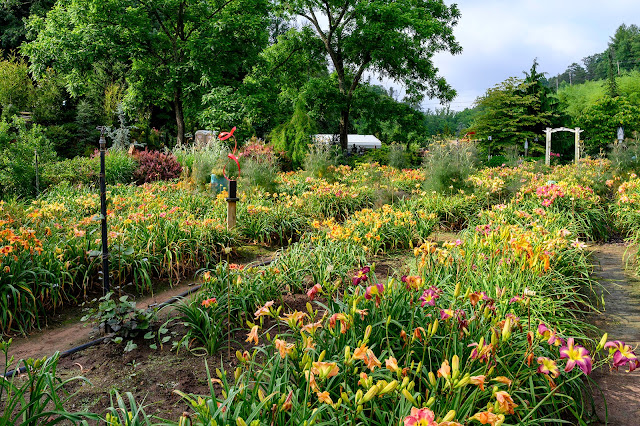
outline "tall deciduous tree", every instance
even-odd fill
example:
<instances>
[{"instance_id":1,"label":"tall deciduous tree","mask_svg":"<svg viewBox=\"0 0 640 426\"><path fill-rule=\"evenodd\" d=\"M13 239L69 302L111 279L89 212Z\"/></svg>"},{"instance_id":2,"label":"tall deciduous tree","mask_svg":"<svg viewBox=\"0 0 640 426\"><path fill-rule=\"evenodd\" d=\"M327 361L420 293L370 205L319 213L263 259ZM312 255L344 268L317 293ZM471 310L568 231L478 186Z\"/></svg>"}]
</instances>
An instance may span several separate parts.
<instances>
[{"instance_id":1,"label":"tall deciduous tree","mask_svg":"<svg viewBox=\"0 0 640 426\"><path fill-rule=\"evenodd\" d=\"M376 72L404 85L408 96L414 100L420 99L425 95L443 100L452 100L456 93L443 77L438 76L438 70L433 62L433 55L438 52L447 51L456 54L462 50L452 34L460 14L456 5L447 6L443 0L299 0L287 1L281 0L281 6L290 13L302 17L311 25L322 42L337 76L341 114L339 130L342 150L346 150L349 125L349 117L353 95L366 71Z\"/></svg>"},{"instance_id":2,"label":"tall deciduous tree","mask_svg":"<svg viewBox=\"0 0 640 426\"><path fill-rule=\"evenodd\" d=\"M42 75L47 67L53 67L65 77L68 89L73 93L81 94L91 76L95 61L117 61L128 64L126 101L133 102L171 105L175 115L178 143L184 142L185 128L185 104L197 109L200 105L202 94L214 87L239 83L250 70L258 53L267 44L267 0L262 0L59 0L45 18L32 18L28 27L37 37L22 50L30 57L35 75Z\"/></svg>"}]
</instances>

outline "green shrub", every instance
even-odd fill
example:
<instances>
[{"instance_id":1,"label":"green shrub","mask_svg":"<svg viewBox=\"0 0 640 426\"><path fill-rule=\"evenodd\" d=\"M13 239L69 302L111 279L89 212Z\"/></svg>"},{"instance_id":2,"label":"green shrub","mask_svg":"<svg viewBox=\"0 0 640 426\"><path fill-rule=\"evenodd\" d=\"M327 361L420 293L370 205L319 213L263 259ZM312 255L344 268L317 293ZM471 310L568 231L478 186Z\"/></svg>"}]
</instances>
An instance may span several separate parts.
<instances>
[{"instance_id":1,"label":"green shrub","mask_svg":"<svg viewBox=\"0 0 640 426\"><path fill-rule=\"evenodd\" d=\"M60 161L47 164L43 167L41 178L41 182L46 186L55 186L64 182L73 186L78 185L91 185L97 182L99 175L99 162L91 158L78 156L72 159L67 159Z\"/></svg>"},{"instance_id":2,"label":"green shrub","mask_svg":"<svg viewBox=\"0 0 640 426\"><path fill-rule=\"evenodd\" d=\"M56 160L56 155L52 144L45 136L42 127L38 125L34 125L28 128L24 120L14 117L11 123L4 120L0 122L0 198L5 198L9 196L24 198L34 197L36 193L35 151L38 155L39 165L43 166Z\"/></svg>"},{"instance_id":3,"label":"green shrub","mask_svg":"<svg viewBox=\"0 0 640 426\"><path fill-rule=\"evenodd\" d=\"M636 172L640 171L640 144L636 141L632 141L627 143L616 143L612 145L611 150L608 156L613 168L621 172L629 172L633 171Z\"/></svg>"}]
</instances>

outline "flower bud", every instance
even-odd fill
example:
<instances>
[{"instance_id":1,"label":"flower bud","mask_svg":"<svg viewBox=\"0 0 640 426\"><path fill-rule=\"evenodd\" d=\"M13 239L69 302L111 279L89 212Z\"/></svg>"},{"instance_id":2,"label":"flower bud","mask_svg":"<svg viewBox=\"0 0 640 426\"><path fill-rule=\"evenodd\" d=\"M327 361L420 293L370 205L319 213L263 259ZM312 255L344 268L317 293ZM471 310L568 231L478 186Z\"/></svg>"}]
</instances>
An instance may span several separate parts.
<instances>
[{"instance_id":1,"label":"flower bud","mask_svg":"<svg viewBox=\"0 0 640 426\"><path fill-rule=\"evenodd\" d=\"M608 333L605 333L600 340L596 348L596 352L597 352L604 348L604 346L608 338Z\"/></svg>"},{"instance_id":2,"label":"flower bud","mask_svg":"<svg viewBox=\"0 0 640 426\"><path fill-rule=\"evenodd\" d=\"M368 402L374 397L378 394L378 386L374 384L363 397L361 401L361 404Z\"/></svg>"},{"instance_id":3,"label":"flower bud","mask_svg":"<svg viewBox=\"0 0 640 426\"><path fill-rule=\"evenodd\" d=\"M437 381L435 375L431 370L428 374L429 383L430 383L432 387L435 387L437 383Z\"/></svg>"},{"instance_id":4,"label":"flower bud","mask_svg":"<svg viewBox=\"0 0 640 426\"><path fill-rule=\"evenodd\" d=\"M246 422L241 418L243 417L238 417L236 420L236 425L239 426L247 426Z\"/></svg>"},{"instance_id":5,"label":"flower bud","mask_svg":"<svg viewBox=\"0 0 640 426\"><path fill-rule=\"evenodd\" d=\"M364 337L364 339L366 342L369 338L372 330L372 326L370 325L368 325L365 330Z\"/></svg>"},{"instance_id":6,"label":"flower bud","mask_svg":"<svg viewBox=\"0 0 640 426\"><path fill-rule=\"evenodd\" d=\"M427 400L426 405L427 407L431 407L435 402L435 396L434 398L433 396L428 399L430 400Z\"/></svg>"},{"instance_id":7,"label":"flower bud","mask_svg":"<svg viewBox=\"0 0 640 426\"><path fill-rule=\"evenodd\" d=\"M510 337L511 335L511 317L507 317L504 326L502 330L502 340L506 342Z\"/></svg>"},{"instance_id":8,"label":"flower bud","mask_svg":"<svg viewBox=\"0 0 640 426\"><path fill-rule=\"evenodd\" d=\"M397 380L393 380L393 381L389 383L381 390L379 394L382 395L389 393L393 391L397 388L399 383L398 382Z\"/></svg>"},{"instance_id":9,"label":"flower bud","mask_svg":"<svg viewBox=\"0 0 640 426\"><path fill-rule=\"evenodd\" d=\"M455 287L454 294L454 298L458 298L459 294L460 296L461 287L461 283L459 282L457 282Z\"/></svg>"},{"instance_id":10,"label":"flower bud","mask_svg":"<svg viewBox=\"0 0 640 426\"><path fill-rule=\"evenodd\" d=\"M320 354L318 360L318 362L322 362L324 358L326 355L326 350L323 350Z\"/></svg>"},{"instance_id":11,"label":"flower bud","mask_svg":"<svg viewBox=\"0 0 640 426\"><path fill-rule=\"evenodd\" d=\"M455 410L450 410L445 416L442 420L442 422L449 422L453 420L455 418L456 412Z\"/></svg>"},{"instance_id":12,"label":"flower bud","mask_svg":"<svg viewBox=\"0 0 640 426\"><path fill-rule=\"evenodd\" d=\"M439 320L436 318L433 324L433 328L431 333L431 337L432 336L437 332L439 324Z\"/></svg>"},{"instance_id":13,"label":"flower bud","mask_svg":"<svg viewBox=\"0 0 640 426\"><path fill-rule=\"evenodd\" d=\"M455 354L452 358L451 369L452 367L452 378L455 379L458 377L459 373L459 357L456 355Z\"/></svg>"},{"instance_id":14,"label":"flower bud","mask_svg":"<svg viewBox=\"0 0 640 426\"><path fill-rule=\"evenodd\" d=\"M410 402L415 406L417 407L418 404L417 403L415 399L406 388L402 390L402 395Z\"/></svg>"}]
</instances>

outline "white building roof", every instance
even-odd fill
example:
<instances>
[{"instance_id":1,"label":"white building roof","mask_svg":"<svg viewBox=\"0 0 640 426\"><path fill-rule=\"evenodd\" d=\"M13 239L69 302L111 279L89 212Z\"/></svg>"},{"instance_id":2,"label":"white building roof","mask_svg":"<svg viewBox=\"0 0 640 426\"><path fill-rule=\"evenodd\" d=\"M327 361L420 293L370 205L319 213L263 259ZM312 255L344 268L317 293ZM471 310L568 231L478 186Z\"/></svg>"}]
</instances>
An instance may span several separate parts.
<instances>
[{"instance_id":1,"label":"white building roof","mask_svg":"<svg viewBox=\"0 0 640 426\"><path fill-rule=\"evenodd\" d=\"M380 148L382 144L380 140L373 135L348 134L348 147L350 148L354 146L361 148L369 149ZM339 141L339 135L329 134L316 134L315 137L316 141L324 141L328 143L334 140Z\"/></svg>"}]
</instances>

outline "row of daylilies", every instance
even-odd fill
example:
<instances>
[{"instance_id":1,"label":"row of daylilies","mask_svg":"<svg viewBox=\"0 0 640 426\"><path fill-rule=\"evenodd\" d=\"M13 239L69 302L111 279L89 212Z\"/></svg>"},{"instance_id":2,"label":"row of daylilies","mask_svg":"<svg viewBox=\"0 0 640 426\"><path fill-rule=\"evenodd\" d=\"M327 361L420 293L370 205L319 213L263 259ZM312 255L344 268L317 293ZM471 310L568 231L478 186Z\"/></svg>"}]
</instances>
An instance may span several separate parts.
<instances>
[{"instance_id":1,"label":"row of daylilies","mask_svg":"<svg viewBox=\"0 0 640 426\"><path fill-rule=\"evenodd\" d=\"M415 249L416 261L411 274L381 282L376 281L373 265L357 270L347 287L342 286L347 280L316 282L307 289L310 302L306 311L285 312L271 300L255 311L246 340L255 348L236 353L241 364L230 383L223 372L217 373L221 390L212 389L210 400L187 397L196 413L189 418L197 423L278 424L403 424L407 425L518 424L548 424L586 421L590 416L588 377L592 370L604 365L634 371L640 364L632 348L621 341L607 341L606 335L596 342L585 336L590 327L576 314L576 307L590 305L584 289L591 287L588 256L579 235L593 229L567 220L568 211L576 212L574 203L555 203L569 194L593 204L589 209L601 202L584 181L574 187L563 180L532 192L523 191L521 197L481 212L472 227L458 239L440 244L426 242ZM349 221L342 225L328 222L315 224L326 235L315 242L364 244ZM373 230L383 229L384 223L370 213L359 219L365 225L373 223ZM552 203L544 203L551 193L557 196ZM318 262L317 268L328 267ZM527 194L534 194L530 203Z\"/></svg>"}]
</instances>

